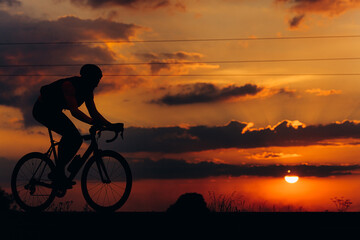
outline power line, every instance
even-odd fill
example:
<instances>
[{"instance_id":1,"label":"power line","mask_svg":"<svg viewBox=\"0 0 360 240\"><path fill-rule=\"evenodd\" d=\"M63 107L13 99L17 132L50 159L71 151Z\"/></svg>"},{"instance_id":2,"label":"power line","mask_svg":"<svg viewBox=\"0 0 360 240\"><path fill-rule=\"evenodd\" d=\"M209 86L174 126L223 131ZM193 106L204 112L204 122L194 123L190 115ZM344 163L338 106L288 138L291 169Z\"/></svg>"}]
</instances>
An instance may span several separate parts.
<instances>
[{"instance_id":1,"label":"power line","mask_svg":"<svg viewBox=\"0 0 360 240\"><path fill-rule=\"evenodd\" d=\"M261 77L280 76L278 77L285 76L360 76L360 73L291 73L287 74L269 73L263 74L114 74L102 75L105 77ZM68 77L73 75L57 74L0 74L0 77Z\"/></svg>"},{"instance_id":2,"label":"power line","mask_svg":"<svg viewBox=\"0 0 360 240\"><path fill-rule=\"evenodd\" d=\"M220 64L243 63L260 63L283 62L295 62L318 61L343 61L356 60L360 60L360 57L345 57L341 58L318 58L310 59L312 58L296 59L271 59L249 60L234 60L212 61L185 61L187 62L182 61L178 62L143 62L121 63L99 63L96 65L105 66L118 66L141 65L160 65L164 64L168 65L193 64ZM20 68L27 67L80 67L84 64L19 64L17 65L0 65L0 68L17 68L22 67Z\"/></svg>"},{"instance_id":3,"label":"power line","mask_svg":"<svg viewBox=\"0 0 360 240\"><path fill-rule=\"evenodd\" d=\"M188 39L169 39L147 40L115 40L93 41L63 41L53 42L49 41L37 42L0 42L0 46L33 45L74 45L93 44L116 43L165 43L188 42L208 42L231 41L253 41L276 40L296 40L319 39L328 39L351 38L360 38L360 35L326 35L324 36L296 36L290 37L292 36L286 37L251 37L229 38L210 38Z\"/></svg>"}]
</instances>

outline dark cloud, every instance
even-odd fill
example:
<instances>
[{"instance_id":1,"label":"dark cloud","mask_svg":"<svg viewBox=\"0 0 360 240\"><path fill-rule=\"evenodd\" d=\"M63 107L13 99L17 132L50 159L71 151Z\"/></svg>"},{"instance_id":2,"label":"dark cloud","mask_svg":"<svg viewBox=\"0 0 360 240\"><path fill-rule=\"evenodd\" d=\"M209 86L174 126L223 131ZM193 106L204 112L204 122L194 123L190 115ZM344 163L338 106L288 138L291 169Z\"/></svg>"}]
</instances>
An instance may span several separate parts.
<instances>
[{"instance_id":1,"label":"dark cloud","mask_svg":"<svg viewBox=\"0 0 360 240\"><path fill-rule=\"evenodd\" d=\"M167 7L173 7L181 9L185 9L185 5L180 1L164 0L71 0L71 2L77 5L82 5L90 7L95 9L97 8L112 7L116 7L118 6L131 8L136 9L155 9Z\"/></svg>"},{"instance_id":2,"label":"dark cloud","mask_svg":"<svg viewBox=\"0 0 360 240\"><path fill-rule=\"evenodd\" d=\"M58 42L65 41L77 41L107 38L117 40L129 40L129 37L134 36L141 27L133 24L127 24L109 21L101 18L93 20L76 18L72 16L62 17L53 21L44 20L40 21L24 16L18 15L13 16L1 10L0 19L0 26L2 34L2 42L49 42L54 41Z\"/></svg>"},{"instance_id":3,"label":"dark cloud","mask_svg":"<svg viewBox=\"0 0 360 240\"><path fill-rule=\"evenodd\" d=\"M140 53L136 55L145 60L149 62L150 69L152 74L158 74L162 70L176 71L180 71L187 67L192 67L196 66L200 67L202 66L206 66L206 64L197 63L193 61L199 61L203 57L202 53L178 51L171 53Z\"/></svg>"},{"instance_id":4,"label":"dark cloud","mask_svg":"<svg viewBox=\"0 0 360 240\"><path fill-rule=\"evenodd\" d=\"M125 141L120 143L114 143L111 147L117 149L121 152L161 152L170 153L191 152L227 148L252 148L281 146L285 147L292 146L331 145L331 140L338 139L360 139L360 122L346 121L339 123L334 123L323 125L315 125L305 126L297 121L290 121L286 120L273 127L269 127L261 129L255 129L249 128L249 124L236 121L232 121L228 124L223 126L193 126L188 128L176 127L147 128L131 127L127 128L125 134Z\"/></svg>"},{"instance_id":5,"label":"dark cloud","mask_svg":"<svg viewBox=\"0 0 360 240\"><path fill-rule=\"evenodd\" d=\"M250 84L246 84L242 86L231 85L223 88L220 88L213 84L209 83L196 83L194 84L190 84L182 85L178 86L180 93L172 94L167 94L161 98L156 100L153 100L152 103L162 104L169 105L179 105L199 103L208 103L222 101L227 100L232 98L241 97L249 95L255 95L263 90L263 88L256 85Z\"/></svg>"},{"instance_id":6,"label":"dark cloud","mask_svg":"<svg viewBox=\"0 0 360 240\"><path fill-rule=\"evenodd\" d=\"M289 22L290 29L291 28L297 28L302 21L305 16L306 15L302 14L301 15L293 17Z\"/></svg>"},{"instance_id":7,"label":"dark cloud","mask_svg":"<svg viewBox=\"0 0 360 240\"><path fill-rule=\"evenodd\" d=\"M51 21L45 20L39 21L25 16L17 15L12 15L0 10L0 29L2 42L36 42L87 41L103 39L112 39L127 40L131 37L135 36L142 28L136 25L120 23L102 19L88 20L75 17L64 17ZM116 61L116 54L104 44L91 45L71 44L69 45L28 45L0 46L0 65L53 64L73 64L80 65L91 62L92 63L102 62L109 63ZM32 105L39 93L40 86L41 86L57 79L50 77L1 77L0 82L0 104L18 108L22 111L26 127L35 123L31 114ZM58 74L63 75L79 75L79 66L74 67L63 67L51 68L47 67L21 68L0 68L0 74L7 75L54 75ZM110 89L109 86L116 87L113 83L105 83L104 87L100 90L105 90ZM115 71L127 72L131 70L126 67L119 67Z\"/></svg>"},{"instance_id":8,"label":"dark cloud","mask_svg":"<svg viewBox=\"0 0 360 240\"><path fill-rule=\"evenodd\" d=\"M155 161L147 158L135 159L128 158L128 160L133 176L134 180L145 179L197 179L201 178L225 176L230 177L248 176L269 177L282 177L286 175L288 170L291 170L291 174L297 175L301 177L323 177L349 175L360 169L360 165L310 165L306 164L296 165L256 165L246 164L242 165L219 163L204 161L195 163L191 163L184 160L168 159L162 159ZM0 157L0 184L8 184L12 171L16 164L17 160L11 160L6 158Z\"/></svg>"},{"instance_id":9,"label":"dark cloud","mask_svg":"<svg viewBox=\"0 0 360 240\"><path fill-rule=\"evenodd\" d=\"M278 177L282 177L286 175L288 170L291 170L291 173L303 177L325 177L351 174L351 172L359 169L360 165L348 165L344 166L340 165L293 165L289 166L285 165L242 165L226 164L210 162L189 163L184 160L164 159L156 161L148 159L137 159L129 161L135 179L188 179L212 177L223 176L230 176L234 177L243 176L255 176Z\"/></svg>"},{"instance_id":10,"label":"dark cloud","mask_svg":"<svg viewBox=\"0 0 360 240\"><path fill-rule=\"evenodd\" d=\"M16 6L20 6L22 3L18 0L0 0L0 5L2 4L6 4L6 5L11 7Z\"/></svg>"},{"instance_id":11,"label":"dark cloud","mask_svg":"<svg viewBox=\"0 0 360 240\"><path fill-rule=\"evenodd\" d=\"M290 11L296 13L296 16L289 21L290 27L295 27L299 25L303 20L305 16L312 13L315 14L319 14L326 15L330 17L337 16L343 13L352 9L359 8L360 6L360 0L275 0L275 2L280 3L286 3L289 7Z\"/></svg>"}]
</instances>

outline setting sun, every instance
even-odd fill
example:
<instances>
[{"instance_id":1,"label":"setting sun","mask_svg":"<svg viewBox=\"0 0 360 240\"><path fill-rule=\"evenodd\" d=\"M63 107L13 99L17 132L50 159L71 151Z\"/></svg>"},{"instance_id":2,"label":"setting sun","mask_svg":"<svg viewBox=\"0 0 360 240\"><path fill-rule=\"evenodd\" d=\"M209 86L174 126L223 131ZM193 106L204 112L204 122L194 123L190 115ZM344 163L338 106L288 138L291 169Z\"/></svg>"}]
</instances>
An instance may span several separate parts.
<instances>
[{"instance_id":1,"label":"setting sun","mask_svg":"<svg viewBox=\"0 0 360 240\"><path fill-rule=\"evenodd\" d=\"M285 181L289 183L296 183L299 179L299 177L297 176L288 176L288 175L284 177Z\"/></svg>"}]
</instances>

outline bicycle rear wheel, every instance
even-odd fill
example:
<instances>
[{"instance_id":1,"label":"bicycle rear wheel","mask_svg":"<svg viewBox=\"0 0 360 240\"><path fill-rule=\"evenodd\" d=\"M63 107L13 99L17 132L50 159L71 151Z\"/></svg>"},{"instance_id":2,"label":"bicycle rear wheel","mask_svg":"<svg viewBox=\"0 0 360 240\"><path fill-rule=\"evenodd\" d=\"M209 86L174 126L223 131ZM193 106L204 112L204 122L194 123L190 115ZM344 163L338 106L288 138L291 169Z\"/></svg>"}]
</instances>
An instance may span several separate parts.
<instances>
[{"instance_id":1,"label":"bicycle rear wheel","mask_svg":"<svg viewBox=\"0 0 360 240\"><path fill-rule=\"evenodd\" d=\"M92 157L86 164L82 173L81 186L84 197L87 203L96 211L109 212L115 211L124 205L130 194L132 185L132 177L130 168L127 162L121 155L113 151L108 150L104 151L101 151L97 157Z\"/></svg>"},{"instance_id":2,"label":"bicycle rear wheel","mask_svg":"<svg viewBox=\"0 0 360 240\"><path fill-rule=\"evenodd\" d=\"M53 162L45 155L41 153L37 152L33 152L24 156L19 160L14 169L12 174L11 183L11 187L14 198L20 207L26 211L41 211L47 208L51 204L55 197L55 191L51 187L51 180L48 179L48 175L55 167Z\"/></svg>"}]
</instances>

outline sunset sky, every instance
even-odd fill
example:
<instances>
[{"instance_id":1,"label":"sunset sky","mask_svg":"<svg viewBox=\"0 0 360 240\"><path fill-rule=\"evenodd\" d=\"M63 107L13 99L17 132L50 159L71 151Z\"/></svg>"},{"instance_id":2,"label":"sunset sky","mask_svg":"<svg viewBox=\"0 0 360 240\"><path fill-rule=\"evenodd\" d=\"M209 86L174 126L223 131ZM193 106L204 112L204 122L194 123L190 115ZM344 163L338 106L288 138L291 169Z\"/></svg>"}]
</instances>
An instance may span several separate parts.
<instances>
[{"instance_id":1,"label":"sunset sky","mask_svg":"<svg viewBox=\"0 0 360 240\"><path fill-rule=\"evenodd\" d=\"M130 162L136 179L191 179L223 175L240 176L282 176L290 165L300 176L325 177L353 172L359 169L360 151L360 0L129 0L31 0L0 0L0 160L1 181L6 182L14 162L27 152L45 150L48 145L48 136L45 128L36 123L31 114L32 107L41 86L66 76L79 75L80 66L86 63L98 64L102 69L104 76L96 92L95 101L100 112L112 122L124 122L127 128L124 141L119 140L104 147L120 151ZM84 134L89 126L73 120Z\"/></svg>"}]
</instances>

